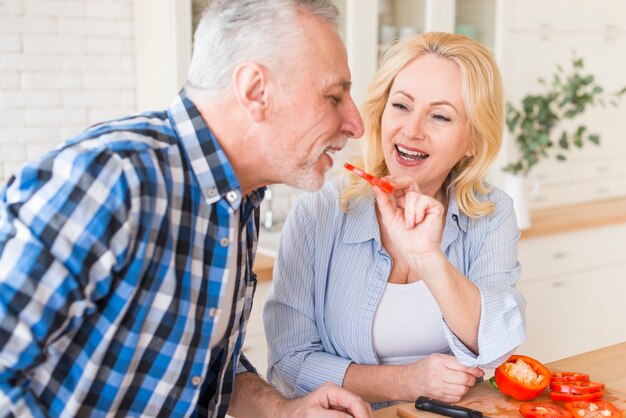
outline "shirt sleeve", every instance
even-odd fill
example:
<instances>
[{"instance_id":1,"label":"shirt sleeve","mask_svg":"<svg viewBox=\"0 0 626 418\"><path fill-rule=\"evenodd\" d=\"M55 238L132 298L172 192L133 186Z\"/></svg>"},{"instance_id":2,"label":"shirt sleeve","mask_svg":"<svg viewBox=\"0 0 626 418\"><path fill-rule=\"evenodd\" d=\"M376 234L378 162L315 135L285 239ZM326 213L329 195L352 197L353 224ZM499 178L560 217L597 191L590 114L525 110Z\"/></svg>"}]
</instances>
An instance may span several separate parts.
<instances>
[{"instance_id":1,"label":"shirt sleeve","mask_svg":"<svg viewBox=\"0 0 626 418\"><path fill-rule=\"evenodd\" d=\"M523 296L516 288L516 282L520 279L521 271L517 256L520 234L511 199L502 193L495 203L495 212L488 224L486 233L476 255L469 263L468 278L478 287L481 298L481 314L478 333L478 343L479 355L475 354L464 345L444 323L444 330L453 352L460 362L468 366L492 369L503 363L526 338L525 319L525 310L526 302Z\"/></svg>"},{"instance_id":2,"label":"shirt sleeve","mask_svg":"<svg viewBox=\"0 0 626 418\"><path fill-rule=\"evenodd\" d=\"M94 311L98 300L108 293L111 285L111 272L121 265L126 254L132 229L128 216L130 203L128 183L124 179L121 161L107 152L94 150L80 150L73 146L47 155L35 163L27 165L16 178L12 179L0 196L0 410L8 416L47 416L34 393L29 390L30 371L35 370L45 359L48 346L76 328L80 322L80 318Z\"/></svg>"},{"instance_id":3,"label":"shirt sleeve","mask_svg":"<svg viewBox=\"0 0 626 418\"><path fill-rule=\"evenodd\" d=\"M314 276L313 262L315 249L313 243L315 238L313 221L300 200L292 210L283 226L279 251L275 263L271 288L264 310L264 323L268 344L268 380L288 398L304 396L328 381L342 387L346 370L352 361L325 351L319 334L315 317Z\"/></svg>"},{"instance_id":4,"label":"shirt sleeve","mask_svg":"<svg viewBox=\"0 0 626 418\"><path fill-rule=\"evenodd\" d=\"M238 366L237 364L236 374L238 374L248 372L254 373L258 375L258 371L257 370L247 358L244 353L242 353L239 359Z\"/></svg>"}]
</instances>

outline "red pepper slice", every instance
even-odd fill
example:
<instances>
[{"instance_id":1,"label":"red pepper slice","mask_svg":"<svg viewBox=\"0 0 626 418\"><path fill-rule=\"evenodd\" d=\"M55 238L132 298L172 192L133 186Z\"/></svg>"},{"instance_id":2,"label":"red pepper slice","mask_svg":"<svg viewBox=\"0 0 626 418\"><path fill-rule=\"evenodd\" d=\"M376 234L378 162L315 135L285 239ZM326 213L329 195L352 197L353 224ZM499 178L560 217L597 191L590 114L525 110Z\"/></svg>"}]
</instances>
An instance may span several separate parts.
<instances>
[{"instance_id":1,"label":"red pepper slice","mask_svg":"<svg viewBox=\"0 0 626 418\"><path fill-rule=\"evenodd\" d=\"M622 418L622 413L611 403L603 401L596 401L592 402L586 401L574 401L572 402L566 402L564 406L574 417L586 418L597 417Z\"/></svg>"},{"instance_id":2,"label":"red pepper slice","mask_svg":"<svg viewBox=\"0 0 626 418\"><path fill-rule=\"evenodd\" d=\"M552 373L551 382L556 381L562 382L577 381L589 381L589 375L584 373L567 371L565 372L558 372Z\"/></svg>"},{"instance_id":3,"label":"red pepper slice","mask_svg":"<svg viewBox=\"0 0 626 418\"><path fill-rule=\"evenodd\" d=\"M391 193L394 191L394 187L389 183L356 167L349 163L345 163L344 167L368 182L372 185L377 186L387 193Z\"/></svg>"},{"instance_id":4,"label":"red pepper slice","mask_svg":"<svg viewBox=\"0 0 626 418\"><path fill-rule=\"evenodd\" d=\"M591 393L601 391L606 387L603 383L587 381L575 381L565 382L551 381L550 385L550 389L553 391L564 393L580 394Z\"/></svg>"},{"instance_id":5,"label":"red pepper slice","mask_svg":"<svg viewBox=\"0 0 626 418\"><path fill-rule=\"evenodd\" d=\"M599 400L604 396L602 391L597 392L582 394L564 393L552 391L549 394L553 401L559 401L571 402L578 401L595 401Z\"/></svg>"},{"instance_id":6,"label":"red pepper slice","mask_svg":"<svg viewBox=\"0 0 626 418\"><path fill-rule=\"evenodd\" d=\"M521 355L512 355L509 359L495 370L495 376L497 385L501 392L513 397L518 400L525 401L535 399L549 384L551 375L548 369L542 364L536 360L530 357Z\"/></svg>"},{"instance_id":7,"label":"red pepper slice","mask_svg":"<svg viewBox=\"0 0 626 418\"><path fill-rule=\"evenodd\" d=\"M572 414L565 409L555 405L546 403L526 403L520 407L519 411L522 416L526 418L558 418L562 417L567 418L572 418Z\"/></svg>"}]
</instances>

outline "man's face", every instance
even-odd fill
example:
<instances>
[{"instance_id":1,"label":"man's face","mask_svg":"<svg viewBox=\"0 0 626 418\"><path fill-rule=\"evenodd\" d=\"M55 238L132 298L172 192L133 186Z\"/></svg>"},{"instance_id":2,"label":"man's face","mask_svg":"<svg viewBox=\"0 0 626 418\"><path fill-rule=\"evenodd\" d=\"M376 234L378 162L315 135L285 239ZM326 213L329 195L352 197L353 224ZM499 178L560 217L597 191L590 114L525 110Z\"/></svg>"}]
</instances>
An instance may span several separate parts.
<instances>
[{"instance_id":1,"label":"man's face","mask_svg":"<svg viewBox=\"0 0 626 418\"><path fill-rule=\"evenodd\" d=\"M332 167L333 161L329 154L342 149L349 138L363 136L363 124L357 109L350 95L350 76L345 49L337 31L330 24L316 20L308 16L300 16L304 23L305 33L293 52L293 60L274 73L278 88L274 103L269 135L266 139L267 153L272 168L276 173L280 173L280 182L311 191L319 189L323 185L325 172Z\"/></svg>"}]
</instances>

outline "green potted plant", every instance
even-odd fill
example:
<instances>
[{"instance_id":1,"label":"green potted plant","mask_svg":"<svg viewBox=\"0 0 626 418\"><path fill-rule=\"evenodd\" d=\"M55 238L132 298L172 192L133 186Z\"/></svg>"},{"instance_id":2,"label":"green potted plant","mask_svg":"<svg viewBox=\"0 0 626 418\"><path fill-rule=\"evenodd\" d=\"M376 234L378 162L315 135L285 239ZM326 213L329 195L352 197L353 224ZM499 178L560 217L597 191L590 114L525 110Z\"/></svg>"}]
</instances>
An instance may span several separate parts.
<instances>
[{"instance_id":1,"label":"green potted plant","mask_svg":"<svg viewBox=\"0 0 626 418\"><path fill-rule=\"evenodd\" d=\"M600 144L600 136L589 131L586 125L580 124L571 130L561 126L562 122L575 119L591 106L599 105L604 107L608 104L617 107L619 99L626 91L626 87L612 94L605 94L603 87L597 84L593 74L584 74L584 61L574 54L571 63L572 68L568 73L558 64L550 82L540 78L538 81L547 87L543 93L526 95L522 99L520 105L516 106L510 103L506 104L506 125L519 152L518 158L502 168L506 172L528 174L532 167L544 159L553 156L558 160L565 161L567 151L575 147L581 148L587 143Z\"/></svg>"},{"instance_id":2,"label":"green potted plant","mask_svg":"<svg viewBox=\"0 0 626 418\"><path fill-rule=\"evenodd\" d=\"M504 167L505 177L505 190L513 197L519 226L523 229L530 225L530 217L524 189L524 180L533 167L541 161L550 158L555 158L560 161L564 161L568 152L574 148L581 148L587 143L599 145L601 139L599 134L591 132L584 123L576 123L576 119L590 107L598 105L603 107L609 105L617 107L622 96L626 91L626 87L614 93L605 93L604 88L596 82L594 75L585 72L583 59L573 54L571 68L566 71L558 64L551 80L537 79L545 88L545 92L525 95L518 105L506 103L506 126L517 151L516 158Z\"/></svg>"}]
</instances>

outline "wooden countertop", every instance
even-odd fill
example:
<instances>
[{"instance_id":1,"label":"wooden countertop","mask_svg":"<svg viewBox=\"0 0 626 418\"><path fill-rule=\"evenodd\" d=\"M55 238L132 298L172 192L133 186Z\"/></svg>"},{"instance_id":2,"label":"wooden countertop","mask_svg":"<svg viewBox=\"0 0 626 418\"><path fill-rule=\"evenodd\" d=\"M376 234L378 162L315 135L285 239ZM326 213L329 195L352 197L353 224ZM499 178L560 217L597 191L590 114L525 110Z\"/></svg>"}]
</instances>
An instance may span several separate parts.
<instances>
[{"instance_id":1,"label":"wooden countertop","mask_svg":"<svg viewBox=\"0 0 626 418\"><path fill-rule=\"evenodd\" d=\"M590 375L591 380L605 383L606 386L603 399L612 403L622 411L626 411L626 342L618 344L560 360L545 365L552 371L576 371L586 373ZM523 402L517 401L495 390L487 380L471 388L459 405L478 410L491 417L520 417L518 410ZM426 417L437 418L442 416L426 412L416 410L411 402L400 405L379 410L374 413L375 418L403 418ZM553 402L546 391L533 401L537 402Z\"/></svg>"},{"instance_id":2,"label":"wooden countertop","mask_svg":"<svg viewBox=\"0 0 626 418\"><path fill-rule=\"evenodd\" d=\"M568 232L581 229L597 227L620 223L626 223L626 198L616 198L618 199L605 200L582 204L572 205L562 207L536 210L531 212L531 224L530 228L522 231L522 239L552 234Z\"/></svg>"},{"instance_id":3,"label":"wooden countertop","mask_svg":"<svg viewBox=\"0 0 626 418\"><path fill-rule=\"evenodd\" d=\"M253 272L257 273L257 281L271 281L272 277L273 268L274 262L274 257L257 251L253 268Z\"/></svg>"}]
</instances>

